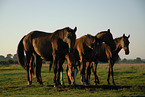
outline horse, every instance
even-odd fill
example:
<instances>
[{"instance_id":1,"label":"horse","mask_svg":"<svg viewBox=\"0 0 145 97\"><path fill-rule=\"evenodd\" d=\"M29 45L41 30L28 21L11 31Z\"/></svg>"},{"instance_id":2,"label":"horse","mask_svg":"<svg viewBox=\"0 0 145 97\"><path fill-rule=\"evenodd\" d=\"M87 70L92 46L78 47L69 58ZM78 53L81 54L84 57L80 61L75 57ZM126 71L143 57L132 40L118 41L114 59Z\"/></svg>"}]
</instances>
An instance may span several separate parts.
<instances>
[{"instance_id":1,"label":"horse","mask_svg":"<svg viewBox=\"0 0 145 97\"><path fill-rule=\"evenodd\" d=\"M112 52L115 50L116 46L114 40L113 42L113 37L109 28L107 31L102 31L96 34L95 36L101 40L101 41L106 43L107 44L108 44L111 49L111 53ZM86 84L90 84L90 74L92 73L90 71L91 67L90 69L91 64L90 66L91 61L86 61L86 73L87 71L86 79L85 80ZM96 50L95 48L95 52L97 52L98 54L94 55L96 56L92 55L93 57L92 58L92 62L96 62L98 57L100 56L98 56L99 52L100 52L100 47L98 46ZM97 85L98 81L95 79L99 79L98 78L97 74L96 76L94 76L95 82ZM94 71L95 74L97 72L95 68Z\"/></svg>"},{"instance_id":2,"label":"horse","mask_svg":"<svg viewBox=\"0 0 145 97\"><path fill-rule=\"evenodd\" d=\"M101 41L95 36L93 36L89 34L85 35L77 39L76 40L74 47L74 49L73 54L75 59L75 63L79 62L80 64L80 71L82 85L85 81L85 73L86 61L91 61L93 60L93 56L96 56L97 52L95 52L97 48ZM76 75L76 65L75 68L74 73L75 71L74 75ZM76 83L76 78L75 80L75 85Z\"/></svg>"},{"instance_id":3,"label":"horse","mask_svg":"<svg viewBox=\"0 0 145 97\"><path fill-rule=\"evenodd\" d=\"M102 31L96 34L95 36L100 39L104 42L109 46L110 46L112 51L116 49L116 47L115 43L113 39L112 33L111 32L109 28L107 31Z\"/></svg>"},{"instance_id":4,"label":"horse","mask_svg":"<svg viewBox=\"0 0 145 97\"><path fill-rule=\"evenodd\" d=\"M65 28L56 30L56 31L52 33L48 33L40 31L33 31L24 36L20 41L17 48L17 55L19 64L25 69L27 70L27 77L28 85L31 85L32 83L31 74L33 73L34 65L36 65L36 74L37 80L40 84L44 84L42 83L41 72L42 60L52 61L53 62L54 70L54 86L58 86L60 84L59 79L60 71L65 58L68 59L69 74L68 74L70 78L72 83L74 83L73 81L72 72L73 62L74 60L69 58L73 58L71 53L72 53L76 38L76 34L75 33L77 29L76 27L73 29L72 29L68 27ZM36 64L33 64L33 60L34 62ZM26 57L24 54L25 51Z\"/></svg>"},{"instance_id":5,"label":"horse","mask_svg":"<svg viewBox=\"0 0 145 97\"><path fill-rule=\"evenodd\" d=\"M116 48L115 42L114 42L112 33L111 32L109 28L107 31L102 31L96 34L95 36L98 38L102 40L102 42L104 42L112 49L109 51L113 52ZM86 67L87 73L86 77L87 75L86 79L87 77L86 81L86 84L90 84L90 75L91 73L90 68L91 70L90 65L91 67L90 62L87 62L86 66L88 67ZM97 65L94 65L94 69L93 71L95 72L93 72L95 76L94 77L95 81L93 82L97 83L95 84L100 83L97 75L96 74L97 70L95 69L98 67L95 67ZM98 55L96 58L94 55L95 59L93 62L93 63L97 63L97 61ZM99 52L101 51L97 51L95 52ZM98 48L97 50L99 50Z\"/></svg>"},{"instance_id":6,"label":"horse","mask_svg":"<svg viewBox=\"0 0 145 97\"><path fill-rule=\"evenodd\" d=\"M98 34L95 35L95 37L99 38L100 42L104 42L107 43L111 48L112 51L115 50L116 47L115 42L113 41L113 36L112 35L109 28L107 31L101 31L101 32L99 32ZM81 83L84 84L84 80L86 82L87 85L89 82L88 82L89 77L88 76L86 77L87 79L85 79L84 75L85 76L84 74L85 74L85 72L87 70L87 74L90 75L88 74L91 71L89 70L90 68L89 68L90 67L90 64L88 65L88 62L86 61L87 62L85 66L82 65L81 66L83 66L83 67L81 67L82 70L81 70L81 74L82 76L81 76ZM73 52L74 56L75 56L75 69L74 69L74 76L76 76L77 70L76 68L77 68L77 66L80 66L80 57L77 51L74 50L75 52ZM97 57L94 56L95 53L96 53L97 56L97 52L99 52L98 46L100 45L96 46L97 48L94 49L95 52L93 53L86 52L86 54L85 55L88 54L88 56L91 56L91 57L89 57L90 58L92 57L91 61L96 61L96 59L93 59ZM68 81L70 85L70 80L68 76ZM96 75L94 79L99 78ZM76 42L75 45L78 45L79 46L79 44ZM75 83L76 83L76 79L75 79ZM74 49L76 49L75 46ZM80 50L79 48L76 48ZM66 70L66 72L69 72ZM96 70L93 71L96 72ZM97 83L97 81L94 82ZM78 41L78 39L76 41ZM82 50L84 49L82 48ZM94 57L92 57L93 55ZM88 48L89 48L89 45ZM90 62L90 59L89 62ZM76 78L76 77L73 77ZM92 56L91 55L92 54ZM61 79L63 79L61 78ZM81 41L80 41L81 42ZM80 51L81 52L81 51ZM82 51L83 52L83 51ZM86 69L85 69L86 68Z\"/></svg>"},{"instance_id":7,"label":"horse","mask_svg":"<svg viewBox=\"0 0 145 97\"><path fill-rule=\"evenodd\" d=\"M107 81L109 85L110 83L110 73L112 77L112 81L113 85L116 85L114 79L114 75L113 68L114 64L119 57L118 53L120 52L123 47L124 50L126 55L130 54L129 53L129 43L130 43L128 39L129 39L130 35L126 36L125 35L124 33L123 36L118 38L115 38L114 41L116 45L116 47L115 51L112 52L111 47L106 44L107 43L102 43L102 46L101 44L99 51L100 49L98 56L96 56L96 62L93 62L92 66L92 70L96 79L95 78L95 82L97 79L97 83L100 83L97 75L95 69L96 71L97 67L98 61L103 62L108 62L109 64L109 69ZM90 74L89 75L90 77Z\"/></svg>"}]
</instances>

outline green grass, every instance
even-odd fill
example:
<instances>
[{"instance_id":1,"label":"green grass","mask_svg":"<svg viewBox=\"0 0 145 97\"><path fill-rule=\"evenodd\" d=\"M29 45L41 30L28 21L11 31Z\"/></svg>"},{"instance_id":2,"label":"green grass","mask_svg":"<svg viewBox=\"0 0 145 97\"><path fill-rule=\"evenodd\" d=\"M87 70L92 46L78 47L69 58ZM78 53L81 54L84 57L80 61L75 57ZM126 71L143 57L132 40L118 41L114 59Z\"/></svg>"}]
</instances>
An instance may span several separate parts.
<instances>
[{"instance_id":1,"label":"green grass","mask_svg":"<svg viewBox=\"0 0 145 97\"><path fill-rule=\"evenodd\" d=\"M33 77L33 82L31 86L27 85L26 72L25 70L24 70L18 65L0 66L0 96L36 96L34 97L41 96L54 96L52 97L59 96L85 96L145 96L145 64L115 64L114 69L114 75L115 81L117 86L107 85L107 81L106 81L108 73L108 65L106 64L99 64L98 67L98 74L101 84L96 86L94 84L93 73L91 76L91 85L89 86L82 86L80 82L80 76L78 72L77 77L77 83L78 85L74 87L73 86L69 86L68 83L66 73L64 69L64 76L65 86L57 87L53 87L53 70L50 72L47 71L49 70L48 66L44 65L42 69L42 74L43 86L38 84L35 77L34 79Z\"/></svg>"}]
</instances>

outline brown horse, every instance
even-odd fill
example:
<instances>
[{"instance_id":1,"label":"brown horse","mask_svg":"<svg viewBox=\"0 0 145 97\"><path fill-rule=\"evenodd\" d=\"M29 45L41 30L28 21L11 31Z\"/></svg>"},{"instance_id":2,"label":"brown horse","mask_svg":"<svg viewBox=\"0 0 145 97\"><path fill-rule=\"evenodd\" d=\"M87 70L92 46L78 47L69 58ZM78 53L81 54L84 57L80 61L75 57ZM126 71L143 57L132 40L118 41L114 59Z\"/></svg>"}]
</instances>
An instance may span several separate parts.
<instances>
[{"instance_id":1,"label":"brown horse","mask_svg":"<svg viewBox=\"0 0 145 97\"><path fill-rule=\"evenodd\" d=\"M100 39L104 42L111 48L110 51L113 52L116 48L115 41L114 43L113 37L110 31L110 29L106 30L108 31L103 31L96 34L95 36ZM90 72L91 68L90 65L91 67L90 62L87 62L86 66L87 66L86 70L87 68L87 76L86 74L87 78L86 76L87 80L86 78L86 84L90 84L90 78L91 70ZM94 65L94 67L93 71L95 72L93 72L95 76L94 77L96 85L98 82L99 84L99 80L97 74L96 76L97 69L96 68L98 67L95 67L97 65ZM97 58L100 56L95 57L94 55L95 59L93 62L98 63L98 62ZM99 52L101 51L97 51L95 52ZM99 50L98 48L97 50Z\"/></svg>"},{"instance_id":2,"label":"brown horse","mask_svg":"<svg viewBox=\"0 0 145 97\"><path fill-rule=\"evenodd\" d=\"M128 37L123 34L123 36L118 38L115 38L114 41L116 45L116 47L115 51L112 52L111 47L104 43L101 45L99 50L100 50L99 54L98 55L100 56L96 56L96 60L100 61L101 62L108 62L109 64L109 71L107 81L109 85L110 83L109 78L110 80L110 73L112 77L112 82L115 86L114 76L112 75L114 75L113 68L114 64L119 57L118 53L119 53L122 48L124 49L126 55L130 54L129 53L129 43L130 43L128 39L129 39L130 35ZM92 69L93 72L95 77L95 82L97 79L97 83L100 83L97 75L95 69L96 71L98 62L96 61L97 62L93 62Z\"/></svg>"},{"instance_id":3,"label":"brown horse","mask_svg":"<svg viewBox=\"0 0 145 97\"><path fill-rule=\"evenodd\" d=\"M103 31L96 34L95 36L101 40L101 41L106 43L107 44L108 44L111 49L111 52L115 50L116 46L114 41L113 38L113 37L111 33L109 28L107 31ZM90 61L87 61L86 66L86 73L87 71L86 79L85 80L86 84L90 84L90 75L91 73L90 69L91 71L90 65ZM97 61L98 56L99 58L98 54L100 53L96 54L96 56L93 56L92 58L93 60L91 61L96 63ZM97 75L93 77L96 77L93 79L95 79L95 83L99 83L98 82L96 79L98 79L98 76ZM94 50L97 50L94 52L100 52L100 47ZM94 69L94 73L98 72L96 70L96 69Z\"/></svg>"},{"instance_id":4,"label":"brown horse","mask_svg":"<svg viewBox=\"0 0 145 97\"><path fill-rule=\"evenodd\" d=\"M115 50L116 48L115 41L114 43L113 37L110 31L110 29L106 30L108 31L103 31L96 34L95 36L100 39L104 42L111 47L111 50Z\"/></svg>"},{"instance_id":5,"label":"brown horse","mask_svg":"<svg viewBox=\"0 0 145 97\"><path fill-rule=\"evenodd\" d=\"M99 44L100 40L98 38L89 34L85 35L77 39L76 40L74 47L74 52L73 52L76 64L78 61L80 64L80 68L81 82L84 83L85 81L85 75L86 61L90 61L89 62L93 60L93 56L96 56L97 52L95 52L97 48L100 43ZM76 81L75 79L75 83L76 85ZM75 72L74 75L76 75Z\"/></svg>"},{"instance_id":6,"label":"brown horse","mask_svg":"<svg viewBox=\"0 0 145 97\"><path fill-rule=\"evenodd\" d=\"M94 47L94 50L91 54L90 52L86 50L86 52L84 52L84 49L87 49L82 47L84 46L79 45L84 43L81 43L85 41L84 40L80 40L80 42L77 38L75 45L74 50L75 48L74 52L75 50L74 54L75 58L76 66L80 66L80 70L81 75L82 79L81 77L81 82L84 84L85 81L88 85L89 83L89 76L88 76L90 72L90 63L89 65L88 62L90 62L94 61L93 62L97 61L95 55L95 53L97 57L98 54L96 54L100 51L99 50L97 45L95 49ZM103 31L95 35L101 40L101 41L106 43L110 46L112 51L115 50L116 46L114 40L113 42L113 37L110 31L110 29L106 30L108 31ZM86 71L88 75L87 76L85 80L85 73ZM76 73L77 71L75 68L74 72L75 70L74 74L76 77ZM96 74L95 79L98 78ZM69 83L70 83L70 79L68 78ZM82 57L84 54L85 56L84 58ZM97 70L94 70L94 74L96 71ZM80 58L81 56L83 59L83 60ZM80 64L80 62L82 62L81 65ZM78 53L79 51L80 53L80 54ZM87 62L87 64L85 64L86 62ZM97 81L94 82L97 83ZM76 79L75 82L76 84ZM89 46L88 47L89 49ZM84 61L85 59L85 62ZM82 65L83 64L85 65Z\"/></svg>"},{"instance_id":7,"label":"brown horse","mask_svg":"<svg viewBox=\"0 0 145 97\"><path fill-rule=\"evenodd\" d=\"M54 70L54 82L55 86L59 85L60 84L59 80L60 70L64 61L65 57L69 60L70 63L68 63L69 69L69 76L73 84L73 77L71 76L73 63L73 59L70 59L70 57L73 58L71 53L72 53L76 38L76 34L75 33L77 29L78 28L73 29L66 27L67 28L60 29L56 31L53 33L48 33L40 31L33 31L28 34L22 38L18 45L17 54L19 64L21 64L27 71L27 76L28 84L32 84L32 82L31 75L34 68L34 65L36 65L36 74L37 80L41 85L42 83L41 73L42 59L46 60L51 61L53 62ZM26 58L26 64L25 61L25 57L24 52L25 50ZM33 60L34 62L36 64L33 64Z\"/></svg>"}]
</instances>

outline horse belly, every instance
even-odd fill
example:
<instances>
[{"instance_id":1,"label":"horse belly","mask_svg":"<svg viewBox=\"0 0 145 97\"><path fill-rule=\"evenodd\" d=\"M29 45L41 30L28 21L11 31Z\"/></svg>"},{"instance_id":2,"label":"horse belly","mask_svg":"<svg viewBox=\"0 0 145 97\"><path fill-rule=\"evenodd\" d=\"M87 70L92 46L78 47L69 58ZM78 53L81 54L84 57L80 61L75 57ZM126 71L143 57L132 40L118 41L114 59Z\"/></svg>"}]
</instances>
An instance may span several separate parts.
<instances>
[{"instance_id":1,"label":"horse belly","mask_svg":"<svg viewBox=\"0 0 145 97\"><path fill-rule=\"evenodd\" d=\"M51 61L53 59L52 54L52 48L50 43L46 41L44 42L43 40L42 42L35 40L33 40L33 44L34 50L43 60ZM45 44L45 42L46 42L46 43Z\"/></svg>"}]
</instances>

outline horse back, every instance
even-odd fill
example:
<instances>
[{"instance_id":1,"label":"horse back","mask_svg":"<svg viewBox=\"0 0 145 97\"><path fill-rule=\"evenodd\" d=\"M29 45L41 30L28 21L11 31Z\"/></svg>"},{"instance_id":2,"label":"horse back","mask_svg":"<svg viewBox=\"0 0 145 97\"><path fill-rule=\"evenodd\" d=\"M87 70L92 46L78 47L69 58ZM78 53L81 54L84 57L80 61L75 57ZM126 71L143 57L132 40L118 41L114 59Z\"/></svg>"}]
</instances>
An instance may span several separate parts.
<instances>
[{"instance_id":1,"label":"horse back","mask_svg":"<svg viewBox=\"0 0 145 97\"><path fill-rule=\"evenodd\" d=\"M37 53L40 57L41 55L41 58L47 60L47 59L51 59L52 55L51 57L52 52L51 37L52 33L48 33L40 31L33 31L28 34L27 35L25 38L23 44L24 42L25 49L26 51L33 52Z\"/></svg>"},{"instance_id":2,"label":"horse back","mask_svg":"<svg viewBox=\"0 0 145 97\"><path fill-rule=\"evenodd\" d=\"M74 52L75 58L78 59L76 60L81 59L77 57L82 57L82 55L85 59L86 60L90 61L89 60L91 59L93 50L92 51L91 46L93 42L95 39L95 37L90 35L85 35L83 36L78 39L76 39L75 46L74 45L74 50L75 54Z\"/></svg>"}]
</instances>

